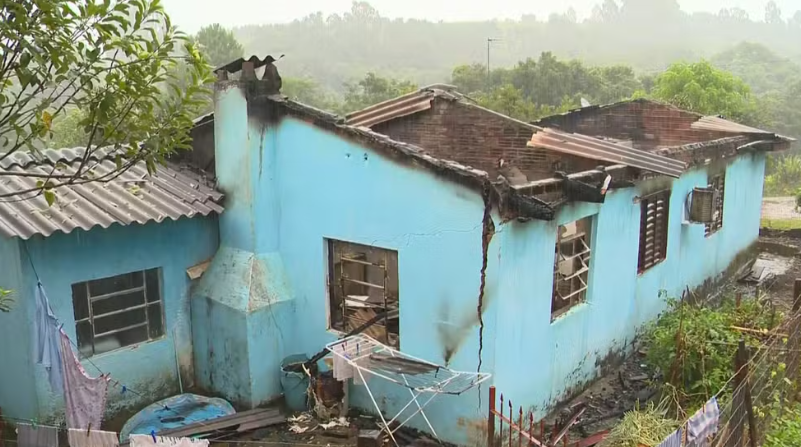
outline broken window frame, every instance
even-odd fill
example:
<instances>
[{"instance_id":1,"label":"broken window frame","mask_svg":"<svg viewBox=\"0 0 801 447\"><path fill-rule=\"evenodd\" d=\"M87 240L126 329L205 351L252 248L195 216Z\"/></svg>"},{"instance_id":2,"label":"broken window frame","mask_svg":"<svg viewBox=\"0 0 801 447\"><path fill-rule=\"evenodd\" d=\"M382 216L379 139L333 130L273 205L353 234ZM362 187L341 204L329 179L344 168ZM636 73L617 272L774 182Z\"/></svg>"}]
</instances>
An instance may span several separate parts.
<instances>
[{"instance_id":1,"label":"broken window frame","mask_svg":"<svg viewBox=\"0 0 801 447\"><path fill-rule=\"evenodd\" d=\"M592 233L594 221L594 216L589 216L582 219L558 226L555 247L553 291L551 305L551 322L555 321L575 307L586 301L589 285L589 278L592 249ZM566 237L562 236L563 229L571 223L582 227L582 231L578 231L574 234ZM568 275L561 273L560 268L563 263L573 261L575 270ZM568 293L564 294L561 292L566 282L569 286ZM572 244L571 250L564 250L566 244Z\"/></svg>"},{"instance_id":2,"label":"broken window frame","mask_svg":"<svg viewBox=\"0 0 801 447\"><path fill-rule=\"evenodd\" d=\"M76 332L76 342L79 352L85 357L89 357L115 351L147 342L164 338L166 331L162 290L161 268L154 268L75 283L71 285ZM138 313L142 314L141 321L119 327L112 326L101 332L97 333L97 326L102 326L101 321L110 317L121 318L126 315L134 316ZM113 336L120 345L112 349L98 352L98 340ZM93 294L93 286L101 287L118 282L124 283L127 279L131 286ZM143 328L145 337L139 337L129 342L123 342L118 335L130 335ZM125 300L141 295L141 302L136 302L126 306L115 306L113 302L125 303ZM94 312L97 306L112 308L99 313ZM91 332L87 336L85 331L87 324Z\"/></svg>"},{"instance_id":3,"label":"broken window frame","mask_svg":"<svg viewBox=\"0 0 801 447\"><path fill-rule=\"evenodd\" d=\"M383 248L327 238L328 260L328 329L344 334L371 320L363 313L360 319L358 309L367 309L373 311L376 315L393 311L393 315L387 314L364 332L380 342L398 349L400 345L399 314L399 288L397 251ZM349 288L362 288L364 295L347 294ZM381 291L378 301L370 297L370 290ZM347 265L352 270L361 266L360 274L348 274ZM382 279L370 281L370 271Z\"/></svg>"},{"instance_id":4,"label":"broken window frame","mask_svg":"<svg viewBox=\"0 0 801 447\"><path fill-rule=\"evenodd\" d=\"M723 212L725 196L725 171L710 178L707 186L717 192L714 204L712 222L706 223L704 232L705 237L709 237L721 229L723 225Z\"/></svg>"},{"instance_id":5,"label":"broken window frame","mask_svg":"<svg viewBox=\"0 0 801 447\"><path fill-rule=\"evenodd\" d=\"M667 255L671 189L666 189L640 198L641 213L638 258L638 274L642 274L665 260ZM649 223L649 219L653 219L653 222ZM648 249L650 245L650 256ZM651 224L654 228L649 228Z\"/></svg>"}]
</instances>

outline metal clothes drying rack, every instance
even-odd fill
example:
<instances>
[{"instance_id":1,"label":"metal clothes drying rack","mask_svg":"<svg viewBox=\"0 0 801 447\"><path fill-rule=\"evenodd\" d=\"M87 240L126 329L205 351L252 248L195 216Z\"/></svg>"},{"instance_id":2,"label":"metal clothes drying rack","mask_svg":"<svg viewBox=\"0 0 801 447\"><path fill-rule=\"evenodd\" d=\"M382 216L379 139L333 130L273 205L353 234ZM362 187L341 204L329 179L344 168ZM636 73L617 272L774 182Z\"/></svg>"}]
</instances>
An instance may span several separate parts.
<instances>
[{"instance_id":1,"label":"metal clothes drying rack","mask_svg":"<svg viewBox=\"0 0 801 447\"><path fill-rule=\"evenodd\" d=\"M364 334L357 334L326 345L326 349L353 368L364 386L383 424L382 430L386 431L397 446L394 433L419 413L423 418L434 436L439 438L424 411L425 407L438 395L459 395L479 385L491 377L489 373L465 372L455 371L406 354L390 347ZM385 418L366 380L366 375L371 375L407 388L412 399L388 422ZM414 403L418 408L393 430L389 427ZM420 396L425 393L431 393L430 397L421 404Z\"/></svg>"}]
</instances>

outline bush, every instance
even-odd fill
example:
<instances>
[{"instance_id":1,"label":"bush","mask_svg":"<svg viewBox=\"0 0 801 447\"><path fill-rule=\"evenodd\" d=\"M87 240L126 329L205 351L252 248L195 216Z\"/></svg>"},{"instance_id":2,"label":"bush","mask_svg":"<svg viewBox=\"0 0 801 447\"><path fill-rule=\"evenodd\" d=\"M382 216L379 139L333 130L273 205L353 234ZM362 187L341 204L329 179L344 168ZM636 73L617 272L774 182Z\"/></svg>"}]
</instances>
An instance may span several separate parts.
<instances>
[{"instance_id":1,"label":"bush","mask_svg":"<svg viewBox=\"0 0 801 447\"><path fill-rule=\"evenodd\" d=\"M723 388L733 373L733 361L737 345L743 334L733 329L732 326L745 326L756 329L770 329L770 312L755 299L744 299L738 309L732 298L725 298L720 307L715 309L685 303L672 299L668 299L669 309L647 332L646 339L649 348L646 360L650 366L657 368L663 373L665 383L674 388L679 405L683 408L698 408L711 396ZM719 398L724 400L729 397L725 394Z\"/></svg>"},{"instance_id":2,"label":"bush","mask_svg":"<svg viewBox=\"0 0 801 447\"><path fill-rule=\"evenodd\" d=\"M770 429L766 434L766 439L763 447L794 447L801 446L801 408L797 405L794 407L785 408L782 417L774 421Z\"/></svg>"},{"instance_id":3,"label":"bush","mask_svg":"<svg viewBox=\"0 0 801 447\"><path fill-rule=\"evenodd\" d=\"M782 157L771 157L767 171L768 173L765 179L765 196L785 196L794 195L798 198L798 193L801 192L801 155L789 155Z\"/></svg>"}]
</instances>

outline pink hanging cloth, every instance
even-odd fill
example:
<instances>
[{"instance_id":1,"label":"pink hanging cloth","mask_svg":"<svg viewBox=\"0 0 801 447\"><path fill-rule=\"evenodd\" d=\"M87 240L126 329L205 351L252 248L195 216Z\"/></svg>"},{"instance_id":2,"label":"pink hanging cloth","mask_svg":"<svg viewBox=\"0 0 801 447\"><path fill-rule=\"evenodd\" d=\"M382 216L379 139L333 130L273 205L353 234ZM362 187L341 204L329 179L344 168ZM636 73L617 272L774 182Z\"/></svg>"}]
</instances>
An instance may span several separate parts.
<instances>
[{"instance_id":1,"label":"pink hanging cloth","mask_svg":"<svg viewBox=\"0 0 801 447\"><path fill-rule=\"evenodd\" d=\"M63 363L64 389L67 427L71 429L92 429L99 430L101 425L104 412L109 381L109 377L101 375L98 379L89 377L72 349L70 341L64 331L60 329L60 340Z\"/></svg>"}]
</instances>

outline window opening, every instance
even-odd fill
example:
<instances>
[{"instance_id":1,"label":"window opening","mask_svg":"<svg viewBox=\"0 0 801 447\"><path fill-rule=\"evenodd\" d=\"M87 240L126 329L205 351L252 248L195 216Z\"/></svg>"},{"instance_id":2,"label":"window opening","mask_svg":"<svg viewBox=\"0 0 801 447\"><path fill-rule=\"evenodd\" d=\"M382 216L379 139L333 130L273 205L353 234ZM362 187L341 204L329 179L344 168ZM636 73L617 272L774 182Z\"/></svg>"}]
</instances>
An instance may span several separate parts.
<instances>
[{"instance_id":1,"label":"window opening","mask_svg":"<svg viewBox=\"0 0 801 447\"><path fill-rule=\"evenodd\" d=\"M725 173L712 177L709 182L709 187L715 191L713 202L713 218L711 222L705 224L705 236L710 236L722 228L723 222L723 207L725 191Z\"/></svg>"},{"instance_id":2,"label":"window opening","mask_svg":"<svg viewBox=\"0 0 801 447\"><path fill-rule=\"evenodd\" d=\"M638 267L638 272L641 273L663 261L666 257L668 233L670 190L664 190L648 196L641 198L641 214Z\"/></svg>"},{"instance_id":3,"label":"window opening","mask_svg":"<svg viewBox=\"0 0 801 447\"><path fill-rule=\"evenodd\" d=\"M94 280L72 284L73 306L76 325L77 343L81 354L85 356L96 355L162 337L164 333L164 325L160 285L160 269L150 269Z\"/></svg>"},{"instance_id":4,"label":"window opening","mask_svg":"<svg viewBox=\"0 0 801 447\"><path fill-rule=\"evenodd\" d=\"M592 216L559 227L558 229L555 253L554 272L554 281L551 312L552 321L559 317L573 307L585 301L587 291L590 266L591 247L591 236Z\"/></svg>"},{"instance_id":5,"label":"window opening","mask_svg":"<svg viewBox=\"0 0 801 447\"><path fill-rule=\"evenodd\" d=\"M364 333L387 345L399 348L399 304L397 251L334 240L328 240L329 260L329 325L331 329L343 332L348 332L359 327L379 315L386 314L381 320L367 329Z\"/></svg>"}]
</instances>

